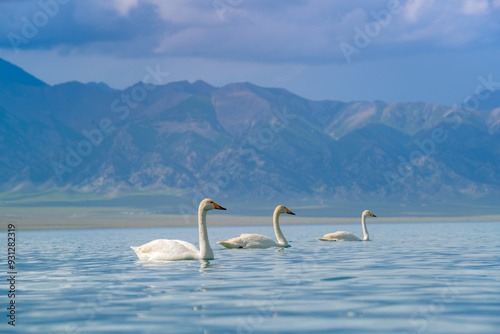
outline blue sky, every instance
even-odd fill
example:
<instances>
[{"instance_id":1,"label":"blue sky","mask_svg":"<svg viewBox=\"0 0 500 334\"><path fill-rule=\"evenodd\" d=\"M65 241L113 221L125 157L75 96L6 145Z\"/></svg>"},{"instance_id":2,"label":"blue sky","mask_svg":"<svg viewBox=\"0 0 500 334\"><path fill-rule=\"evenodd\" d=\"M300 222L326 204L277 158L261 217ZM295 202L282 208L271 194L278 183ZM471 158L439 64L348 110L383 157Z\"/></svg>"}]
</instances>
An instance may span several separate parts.
<instances>
[{"instance_id":1,"label":"blue sky","mask_svg":"<svg viewBox=\"0 0 500 334\"><path fill-rule=\"evenodd\" d=\"M76 80L104 82L115 88L125 88L142 79L147 66L160 66L161 70L170 73L170 81L202 79L215 86L244 81L267 87L282 87L304 97L317 100L383 100L389 102L424 101L451 105L474 93L479 77L492 74L495 81L500 81L500 0L419 0L397 1L244 0L46 0L34 1L7 0L0 2L0 57L18 65L48 83L53 84Z\"/></svg>"}]
</instances>

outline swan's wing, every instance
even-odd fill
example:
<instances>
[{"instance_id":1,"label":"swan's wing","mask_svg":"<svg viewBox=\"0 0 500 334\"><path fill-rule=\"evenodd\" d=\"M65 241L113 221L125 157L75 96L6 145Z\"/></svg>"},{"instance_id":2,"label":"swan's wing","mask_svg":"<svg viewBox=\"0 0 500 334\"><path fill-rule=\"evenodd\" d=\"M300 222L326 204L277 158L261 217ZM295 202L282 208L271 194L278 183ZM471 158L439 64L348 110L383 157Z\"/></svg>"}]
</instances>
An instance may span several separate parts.
<instances>
[{"instance_id":1,"label":"swan's wing","mask_svg":"<svg viewBox=\"0 0 500 334\"><path fill-rule=\"evenodd\" d=\"M244 248L245 244L244 243L241 239L241 237L235 237L222 242L216 242L219 244L225 247L230 249L239 248Z\"/></svg>"},{"instance_id":2,"label":"swan's wing","mask_svg":"<svg viewBox=\"0 0 500 334\"><path fill-rule=\"evenodd\" d=\"M181 240L176 240L158 239L138 247L131 247L135 252L140 260L151 261L171 260L169 261L179 260L198 259L200 256L200 252L198 248L192 244Z\"/></svg>"},{"instance_id":3,"label":"swan's wing","mask_svg":"<svg viewBox=\"0 0 500 334\"><path fill-rule=\"evenodd\" d=\"M281 246L277 242L270 238L266 236L259 234L242 234L240 237L244 244L245 244L244 248L265 248Z\"/></svg>"},{"instance_id":4,"label":"swan's wing","mask_svg":"<svg viewBox=\"0 0 500 334\"><path fill-rule=\"evenodd\" d=\"M270 238L266 236L258 234L242 234L238 237L232 238L226 241L222 242L217 243L229 249L240 248L266 248L280 246L280 245Z\"/></svg>"},{"instance_id":5,"label":"swan's wing","mask_svg":"<svg viewBox=\"0 0 500 334\"><path fill-rule=\"evenodd\" d=\"M361 239L355 235L349 232L343 231L337 231L339 232L330 233L325 235L321 238L317 238L320 240L325 241L360 241Z\"/></svg>"}]
</instances>

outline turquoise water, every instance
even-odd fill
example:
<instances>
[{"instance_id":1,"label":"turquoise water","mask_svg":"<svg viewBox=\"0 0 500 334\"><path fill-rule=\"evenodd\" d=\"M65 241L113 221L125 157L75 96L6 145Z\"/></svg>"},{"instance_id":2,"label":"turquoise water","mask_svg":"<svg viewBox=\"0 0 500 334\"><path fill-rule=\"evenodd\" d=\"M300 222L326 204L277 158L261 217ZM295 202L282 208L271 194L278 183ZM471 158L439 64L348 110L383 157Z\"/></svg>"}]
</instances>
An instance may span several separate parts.
<instances>
[{"instance_id":1,"label":"turquoise water","mask_svg":"<svg viewBox=\"0 0 500 334\"><path fill-rule=\"evenodd\" d=\"M292 247L283 249L247 250L227 250L214 243L247 231L273 236L272 226L222 227L209 227L209 235L216 259L209 261L186 261L159 263L139 262L129 245L139 245L158 238L182 239L197 244L197 228L100 229L44 231L17 231L17 315L15 332L20 333L500 333L500 223L441 223L395 224L376 223L368 225L372 242L320 242L314 238L338 230L347 230L361 235L361 225L281 225ZM12 330L3 316L0 332L8 332ZM4 292L1 301L6 306L8 302Z\"/></svg>"}]
</instances>

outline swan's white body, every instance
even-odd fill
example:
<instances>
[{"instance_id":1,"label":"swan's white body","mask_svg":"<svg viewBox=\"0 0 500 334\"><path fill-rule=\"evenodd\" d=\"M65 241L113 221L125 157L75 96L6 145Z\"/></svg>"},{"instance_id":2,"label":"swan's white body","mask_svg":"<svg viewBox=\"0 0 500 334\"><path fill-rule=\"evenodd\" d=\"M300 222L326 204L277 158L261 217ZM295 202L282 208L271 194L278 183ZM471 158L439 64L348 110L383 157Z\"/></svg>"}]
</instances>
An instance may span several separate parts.
<instances>
[{"instance_id":1,"label":"swan's white body","mask_svg":"<svg viewBox=\"0 0 500 334\"><path fill-rule=\"evenodd\" d=\"M281 240L277 242L270 238L266 236L259 234L249 234L245 233L240 235L239 237L232 238L222 242L216 242L219 244L227 248L233 249L238 248L261 248L280 247L284 247L288 245L287 239Z\"/></svg>"},{"instance_id":2,"label":"swan's white body","mask_svg":"<svg viewBox=\"0 0 500 334\"><path fill-rule=\"evenodd\" d=\"M209 243L206 222L206 215L208 210L216 209L227 210L212 200L208 198L200 202L198 213L199 233L199 238L200 250L194 245L185 241L179 240L173 240L161 239L155 240L138 247L131 247L137 255L140 260L149 261L169 261L182 260L205 259L213 259L214 255Z\"/></svg>"},{"instance_id":3,"label":"swan's white body","mask_svg":"<svg viewBox=\"0 0 500 334\"><path fill-rule=\"evenodd\" d=\"M368 216L377 217L367 209L362 214L362 219L363 237L362 239L355 235L349 232L343 231L339 231L332 233L327 234L322 237L317 240L326 241L369 241L369 235L366 226L366 217Z\"/></svg>"},{"instance_id":4,"label":"swan's white body","mask_svg":"<svg viewBox=\"0 0 500 334\"><path fill-rule=\"evenodd\" d=\"M266 236L259 234L242 234L238 237L232 238L226 241L220 242L216 242L225 247L230 249L245 248L259 248L282 247L288 246L288 242L284 236L280 228L279 223L279 214L286 213L296 215L283 205L280 205L275 208L273 216L273 224L277 242Z\"/></svg>"}]
</instances>

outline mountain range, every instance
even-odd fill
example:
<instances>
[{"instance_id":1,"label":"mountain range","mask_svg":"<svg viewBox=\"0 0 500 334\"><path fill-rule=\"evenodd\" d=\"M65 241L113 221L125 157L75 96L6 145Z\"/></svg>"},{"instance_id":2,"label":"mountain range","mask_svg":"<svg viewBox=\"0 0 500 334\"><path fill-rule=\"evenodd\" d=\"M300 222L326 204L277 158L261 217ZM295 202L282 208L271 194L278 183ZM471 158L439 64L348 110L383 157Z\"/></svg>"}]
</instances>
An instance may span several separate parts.
<instances>
[{"instance_id":1,"label":"mountain range","mask_svg":"<svg viewBox=\"0 0 500 334\"><path fill-rule=\"evenodd\" d=\"M259 87L250 83L236 83L215 87L203 81L189 82L185 81L151 85L140 82L124 90L113 89L102 83L69 82L52 86L0 58L0 192L53 189L91 193L119 194L137 191L162 191L180 196L257 198L317 198L336 200L444 202L449 201L495 201L500 192L500 94L496 90L471 109L465 103L449 106L420 102L396 103L356 101L350 102L308 100L283 89Z\"/></svg>"}]
</instances>

